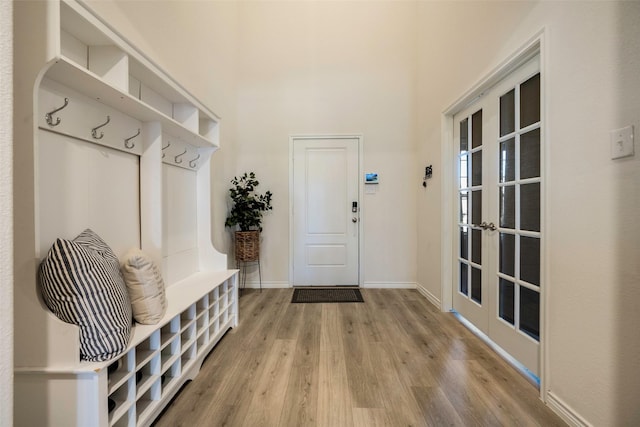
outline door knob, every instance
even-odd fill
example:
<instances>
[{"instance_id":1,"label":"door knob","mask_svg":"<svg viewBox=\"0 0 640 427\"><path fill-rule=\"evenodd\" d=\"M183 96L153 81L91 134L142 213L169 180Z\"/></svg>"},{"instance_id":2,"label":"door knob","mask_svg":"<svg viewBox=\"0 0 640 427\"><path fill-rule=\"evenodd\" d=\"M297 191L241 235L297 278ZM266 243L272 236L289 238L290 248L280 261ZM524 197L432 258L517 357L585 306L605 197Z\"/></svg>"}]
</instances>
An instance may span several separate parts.
<instances>
[{"instance_id":1,"label":"door knob","mask_svg":"<svg viewBox=\"0 0 640 427\"><path fill-rule=\"evenodd\" d=\"M353 217L352 220L353 223L356 223L358 221L357 217Z\"/></svg>"},{"instance_id":2,"label":"door knob","mask_svg":"<svg viewBox=\"0 0 640 427\"><path fill-rule=\"evenodd\" d=\"M484 221L482 223L478 225L481 228L485 230L489 230L494 231L497 229L494 223L492 223L492 222L488 224Z\"/></svg>"}]
</instances>

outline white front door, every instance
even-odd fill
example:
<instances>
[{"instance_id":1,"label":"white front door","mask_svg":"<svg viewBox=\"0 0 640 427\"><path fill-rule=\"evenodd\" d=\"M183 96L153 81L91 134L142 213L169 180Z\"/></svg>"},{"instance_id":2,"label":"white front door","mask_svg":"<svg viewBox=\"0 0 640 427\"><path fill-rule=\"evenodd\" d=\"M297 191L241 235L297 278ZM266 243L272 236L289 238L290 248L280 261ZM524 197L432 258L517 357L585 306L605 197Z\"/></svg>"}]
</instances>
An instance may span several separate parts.
<instances>
[{"instance_id":1,"label":"white front door","mask_svg":"<svg viewBox=\"0 0 640 427\"><path fill-rule=\"evenodd\" d=\"M292 196L293 264L293 286L346 286L359 284L359 214L360 210L359 191L359 137L321 138L294 138L292 139L293 151L293 192Z\"/></svg>"},{"instance_id":2,"label":"white front door","mask_svg":"<svg viewBox=\"0 0 640 427\"><path fill-rule=\"evenodd\" d=\"M536 56L484 94L482 98L454 116L454 134L457 176L456 198L458 202L455 236L453 308L534 374L539 375L540 306L542 217L541 213L543 164L541 132L541 96L539 60Z\"/></svg>"}]
</instances>

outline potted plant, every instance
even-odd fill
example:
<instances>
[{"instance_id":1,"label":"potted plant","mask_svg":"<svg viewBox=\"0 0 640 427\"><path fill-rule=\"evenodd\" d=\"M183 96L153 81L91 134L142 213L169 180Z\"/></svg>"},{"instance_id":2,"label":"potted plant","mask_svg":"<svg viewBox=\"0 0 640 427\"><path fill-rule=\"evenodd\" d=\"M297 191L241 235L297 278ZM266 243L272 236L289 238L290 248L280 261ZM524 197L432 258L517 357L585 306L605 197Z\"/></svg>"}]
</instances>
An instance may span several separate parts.
<instances>
[{"instance_id":1,"label":"potted plant","mask_svg":"<svg viewBox=\"0 0 640 427\"><path fill-rule=\"evenodd\" d=\"M271 202L272 198L272 194L269 190L262 194L255 193L255 189L259 184L254 172L246 173L239 177L234 177L230 182L234 185L229 191L233 205L229 214L225 222L225 227L238 227L240 230L235 232L235 253L236 261L255 261L259 259L259 234L262 230L262 217L264 212L272 209Z\"/></svg>"}]
</instances>

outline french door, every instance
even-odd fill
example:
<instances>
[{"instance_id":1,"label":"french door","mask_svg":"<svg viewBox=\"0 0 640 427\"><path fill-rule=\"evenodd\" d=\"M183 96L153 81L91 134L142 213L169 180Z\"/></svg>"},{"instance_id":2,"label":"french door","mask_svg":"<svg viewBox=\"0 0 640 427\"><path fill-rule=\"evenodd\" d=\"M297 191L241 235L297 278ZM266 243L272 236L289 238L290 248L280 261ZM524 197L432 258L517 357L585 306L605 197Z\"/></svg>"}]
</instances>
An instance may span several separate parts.
<instances>
[{"instance_id":1,"label":"french door","mask_svg":"<svg viewBox=\"0 0 640 427\"><path fill-rule=\"evenodd\" d=\"M477 101L454 116L454 132L457 178L456 196L457 200L454 254L454 271L453 308L534 374L539 375L540 306L542 217L541 213L542 185L541 95L539 65L539 58L535 57L505 78Z\"/></svg>"}]
</instances>

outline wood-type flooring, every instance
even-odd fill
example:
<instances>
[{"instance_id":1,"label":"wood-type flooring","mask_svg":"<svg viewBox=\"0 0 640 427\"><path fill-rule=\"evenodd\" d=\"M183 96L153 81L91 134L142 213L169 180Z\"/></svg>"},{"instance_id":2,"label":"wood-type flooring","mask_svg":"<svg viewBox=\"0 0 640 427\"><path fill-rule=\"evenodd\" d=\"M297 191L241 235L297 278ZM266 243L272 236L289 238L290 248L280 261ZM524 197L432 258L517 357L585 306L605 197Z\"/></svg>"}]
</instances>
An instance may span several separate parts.
<instances>
[{"instance_id":1,"label":"wood-type flooring","mask_svg":"<svg viewBox=\"0 0 640 427\"><path fill-rule=\"evenodd\" d=\"M228 332L205 361L198 377L184 387L155 423L156 427L197 426L245 426L249 427L296 426L360 427L393 426L564 426L563 421L542 403L537 389L456 320L452 314L439 311L415 290L362 289L365 303L327 304L290 304L293 289L243 290L240 300L240 325Z\"/></svg>"}]
</instances>

